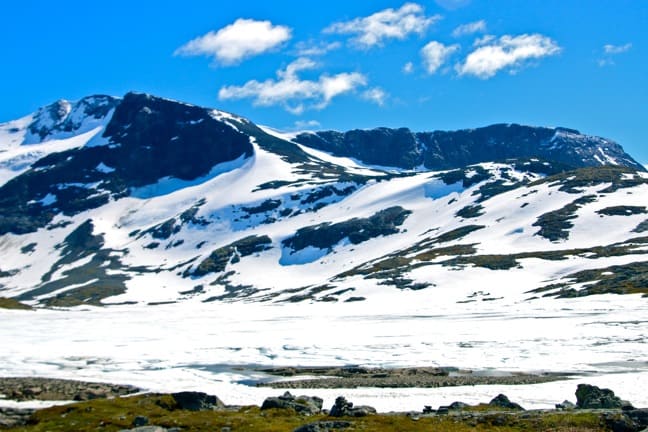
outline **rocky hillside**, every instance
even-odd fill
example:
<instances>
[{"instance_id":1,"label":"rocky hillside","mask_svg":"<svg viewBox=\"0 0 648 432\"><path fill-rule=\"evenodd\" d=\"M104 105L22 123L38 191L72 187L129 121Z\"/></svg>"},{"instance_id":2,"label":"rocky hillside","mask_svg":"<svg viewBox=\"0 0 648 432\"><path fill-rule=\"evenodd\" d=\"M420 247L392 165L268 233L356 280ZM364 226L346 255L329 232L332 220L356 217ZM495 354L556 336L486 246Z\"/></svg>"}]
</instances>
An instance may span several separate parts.
<instances>
[{"instance_id":1,"label":"rocky hillside","mask_svg":"<svg viewBox=\"0 0 648 432\"><path fill-rule=\"evenodd\" d=\"M370 130L353 130L346 132L329 131L301 133L294 138L296 142L340 156L355 158L369 164L410 169L419 167L431 170L451 169L488 161L502 161L512 158L537 158L563 164L572 168L592 166L619 165L644 171L644 167L623 151L619 144L611 140L583 134L575 130L564 128L533 127L514 124L499 124L481 128L453 131L413 132L406 128L395 129L381 128Z\"/></svg>"},{"instance_id":2,"label":"rocky hillside","mask_svg":"<svg viewBox=\"0 0 648 432\"><path fill-rule=\"evenodd\" d=\"M93 96L74 103L60 101L19 120L0 124L0 295L34 306L61 306L145 303L235 301L298 302L303 301L352 302L383 295L398 296L402 290L418 291L456 303L484 301L533 301L545 297L577 297L611 292L621 294L647 293L648 173L615 142L570 130L503 125L453 132L412 133L408 129L282 134L231 114L144 94L130 93L121 98Z\"/></svg>"}]
</instances>

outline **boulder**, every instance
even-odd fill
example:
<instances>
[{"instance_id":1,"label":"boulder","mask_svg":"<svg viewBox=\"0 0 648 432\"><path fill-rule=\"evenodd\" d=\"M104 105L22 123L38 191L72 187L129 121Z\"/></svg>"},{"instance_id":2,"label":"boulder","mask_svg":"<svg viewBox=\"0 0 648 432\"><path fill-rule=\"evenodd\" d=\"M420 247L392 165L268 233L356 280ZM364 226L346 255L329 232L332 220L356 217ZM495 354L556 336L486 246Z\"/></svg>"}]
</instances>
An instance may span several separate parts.
<instances>
[{"instance_id":1,"label":"boulder","mask_svg":"<svg viewBox=\"0 0 648 432\"><path fill-rule=\"evenodd\" d=\"M330 411L330 416L335 417L341 417L345 416L350 417L361 417L376 413L375 408L368 406L354 406L352 402L347 401L343 396L337 397L333 406Z\"/></svg>"},{"instance_id":2,"label":"boulder","mask_svg":"<svg viewBox=\"0 0 648 432\"><path fill-rule=\"evenodd\" d=\"M567 400L566 400L561 403L555 405L556 409L559 410L572 410L576 408L576 405L573 403Z\"/></svg>"},{"instance_id":3,"label":"boulder","mask_svg":"<svg viewBox=\"0 0 648 432\"><path fill-rule=\"evenodd\" d=\"M511 402L507 396L503 394L499 394L499 395L492 399L489 403L490 406L516 410L525 410L518 403Z\"/></svg>"},{"instance_id":4,"label":"boulder","mask_svg":"<svg viewBox=\"0 0 648 432\"><path fill-rule=\"evenodd\" d=\"M585 384L579 384L575 393L577 400L576 406L580 409L608 409L621 408L624 404L622 400L614 394L613 390L607 389L602 389L596 386Z\"/></svg>"},{"instance_id":5,"label":"boulder","mask_svg":"<svg viewBox=\"0 0 648 432\"><path fill-rule=\"evenodd\" d=\"M146 426L136 427L132 429L125 429L118 431L121 432L170 432L171 430L159 426L155 426L151 425L152 426Z\"/></svg>"},{"instance_id":6,"label":"boulder","mask_svg":"<svg viewBox=\"0 0 648 432\"><path fill-rule=\"evenodd\" d=\"M201 392L184 391L186 392L171 393L176 402L179 409L194 411L211 411L225 407L225 405L218 397Z\"/></svg>"},{"instance_id":7,"label":"boulder","mask_svg":"<svg viewBox=\"0 0 648 432\"><path fill-rule=\"evenodd\" d=\"M330 432L345 429L351 427L352 423L344 421L321 421L319 422L311 423L299 427L292 432Z\"/></svg>"},{"instance_id":8,"label":"boulder","mask_svg":"<svg viewBox=\"0 0 648 432\"><path fill-rule=\"evenodd\" d=\"M461 410L466 408L470 406L469 405L465 403L458 401L451 403L448 407L449 410Z\"/></svg>"},{"instance_id":9,"label":"boulder","mask_svg":"<svg viewBox=\"0 0 648 432\"><path fill-rule=\"evenodd\" d=\"M135 427L139 427L148 425L149 421L148 417L140 415L139 415L135 417L132 423L133 426Z\"/></svg>"},{"instance_id":10,"label":"boulder","mask_svg":"<svg viewBox=\"0 0 648 432\"><path fill-rule=\"evenodd\" d=\"M311 397L307 396L301 396L295 397L289 392L285 392L282 396L276 397L270 397L265 399L261 407L261 410L272 409L270 408L288 409L292 409L298 413L308 415L317 414L321 412L323 401L321 398L315 396Z\"/></svg>"}]
</instances>

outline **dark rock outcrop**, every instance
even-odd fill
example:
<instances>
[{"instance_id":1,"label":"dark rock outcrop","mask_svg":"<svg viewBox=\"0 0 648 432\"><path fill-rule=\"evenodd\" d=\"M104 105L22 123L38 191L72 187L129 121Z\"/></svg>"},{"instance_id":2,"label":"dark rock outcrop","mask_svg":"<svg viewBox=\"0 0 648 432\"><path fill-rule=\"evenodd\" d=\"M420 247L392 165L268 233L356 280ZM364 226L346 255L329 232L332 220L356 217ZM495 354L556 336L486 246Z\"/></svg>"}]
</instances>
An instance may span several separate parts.
<instances>
[{"instance_id":1,"label":"dark rock outcrop","mask_svg":"<svg viewBox=\"0 0 648 432\"><path fill-rule=\"evenodd\" d=\"M285 392L282 396L276 397L270 397L265 399L261 407L261 410L276 408L281 409L291 409L300 414L312 415L320 413L322 408L323 400L318 397L301 396L295 397L289 392Z\"/></svg>"},{"instance_id":2,"label":"dark rock outcrop","mask_svg":"<svg viewBox=\"0 0 648 432\"><path fill-rule=\"evenodd\" d=\"M330 416L335 417L363 417L372 414L376 414L376 409L372 407L368 406L356 406L351 402L348 401L342 396L337 397L333 406L330 411Z\"/></svg>"},{"instance_id":3,"label":"dark rock outcrop","mask_svg":"<svg viewBox=\"0 0 648 432\"><path fill-rule=\"evenodd\" d=\"M575 168L615 163L645 172L644 167L623 151L622 146L611 140L582 134L578 131L564 128L533 127L514 124L496 124L486 127L453 131L413 132L405 128L398 129L380 128L369 130L352 130L347 132L325 131L299 134L295 140L301 144L338 155L357 158L365 163L409 169L422 165L430 169L440 170L456 168L476 163L514 158L538 158L558 162Z\"/></svg>"},{"instance_id":4,"label":"dark rock outcrop","mask_svg":"<svg viewBox=\"0 0 648 432\"><path fill-rule=\"evenodd\" d=\"M585 384L579 384L575 393L577 400L576 406L580 409L608 409L621 408L624 404L622 400L614 394L613 390L607 389L602 389L596 386Z\"/></svg>"},{"instance_id":5,"label":"dark rock outcrop","mask_svg":"<svg viewBox=\"0 0 648 432\"><path fill-rule=\"evenodd\" d=\"M503 394L499 394L489 402L490 406L498 407L507 409L518 410L525 410L518 404L510 401L508 397Z\"/></svg>"},{"instance_id":6,"label":"dark rock outcrop","mask_svg":"<svg viewBox=\"0 0 648 432\"><path fill-rule=\"evenodd\" d=\"M201 392L186 391L184 392L173 393L172 395L176 402L178 408L191 411L211 411L224 408L225 404L216 396L211 395Z\"/></svg>"}]
</instances>

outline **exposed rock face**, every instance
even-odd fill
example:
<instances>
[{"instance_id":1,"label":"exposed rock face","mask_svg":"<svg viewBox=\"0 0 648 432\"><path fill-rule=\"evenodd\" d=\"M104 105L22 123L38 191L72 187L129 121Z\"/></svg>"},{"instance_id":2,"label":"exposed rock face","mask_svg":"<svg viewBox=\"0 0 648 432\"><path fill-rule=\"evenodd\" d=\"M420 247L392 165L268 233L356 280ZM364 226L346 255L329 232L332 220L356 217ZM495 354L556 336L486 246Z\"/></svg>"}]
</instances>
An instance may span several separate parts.
<instances>
[{"instance_id":1,"label":"exposed rock face","mask_svg":"<svg viewBox=\"0 0 648 432\"><path fill-rule=\"evenodd\" d=\"M282 396L276 397L270 397L265 400L261 406L261 410L276 408L283 409L292 409L298 413L308 415L317 414L321 412L323 401L321 398L317 397L301 396L295 397L289 392L285 392Z\"/></svg>"},{"instance_id":2,"label":"exposed rock face","mask_svg":"<svg viewBox=\"0 0 648 432\"><path fill-rule=\"evenodd\" d=\"M613 391L609 389L602 389L596 386L585 384L579 384L575 393L577 400L576 407L582 409L596 409L621 408L623 405L623 401L615 395Z\"/></svg>"},{"instance_id":3,"label":"exposed rock face","mask_svg":"<svg viewBox=\"0 0 648 432\"><path fill-rule=\"evenodd\" d=\"M499 394L489 402L489 405L496 407L507 408L505 409L521 410L525 410L518 404L510 401L508 397L503 394Z\"/></svg>"},{"instance_id":4,"label":"exposed rock face","mask_svg":"<svg viewBox=\"0 0 648 432\"><path fill-rule=\"evenodd\" d=\"M299 134L295 140L302 144L341 156L354 157L366 163L410 169L422 165L430 169L450 169L481 162L514 158L531 158L535 157L558 162L574 167L596 166L614 164L645 170L641 165L624 152L620 145L610 140L582 134L574 129L534 127L511 124L497 124L481 128L452 131L440 131L415 133L405 128L397 129L379 128L371 130L353 130L346 132L327 131Z\"/></svg>"},{"instance_id":5,"label":"exposed rock face","mask_svg":"<svg viewBox=\"0 0 648 432\"><path fill-rule=\"evenodd\" d=\"M217 164L253 155L253 150L249 136L215 117L210 110L144 94L128 93L116 107L103 135L104 145L86 146L49 155L34 163L31 169L0 187L0 234L11 233L19 234L32 232L48 224L58 212L70 216L106 204L109 200L127 197L133 188L153 184L165 176L183 180L193 180L207 174Z\"/></svg>"},{"instance_id":6,"label":"exposed rock face","mask_svg":"<svg viewBox=\"0 0 648 432\"><path fill-rule=\"evenodd\" d=\"M185 392L180 392L172 394L177 404L179 409L183 409L193 411L210 411L226 407L225 405L218 397L201 392L195 392L187 391Z\"/></svg>"},{"instance_id":7,"label":"exposed rock face","mask_svg":"<svg viewBox=\"0 0 648 432\"><path fill-rule=\"evenodd\" d=\"M368 406L356 406L351 402L348 401L342 396L337 397L333 406L330 411L330 415L333 417L363 417L372 414L376 414L375 408Z\"/></svg>"},{"instance_id":8,"label":"exposed rock face","mask_svg":"<svg viewBox=\"0 0 648 432\"><path fill-rule=\"evenodd\" d=\"M56 379L40 378L0 378L0 394L4 394L7 399L19 401L34 400L70 400L81 401L127 395L139 391L136 387L129 386Z\"/></svg>"}]
</instances>

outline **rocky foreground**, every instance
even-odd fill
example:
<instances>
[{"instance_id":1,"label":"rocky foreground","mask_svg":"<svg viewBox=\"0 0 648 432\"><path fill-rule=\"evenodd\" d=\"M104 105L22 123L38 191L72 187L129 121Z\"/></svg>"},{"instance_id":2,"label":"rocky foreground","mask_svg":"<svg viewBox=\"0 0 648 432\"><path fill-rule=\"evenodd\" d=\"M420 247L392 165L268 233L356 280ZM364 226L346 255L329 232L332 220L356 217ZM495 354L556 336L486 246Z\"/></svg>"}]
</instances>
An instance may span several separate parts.
<instances>
[{"instance_id":1,"label":"rocky foreground","mask_svg":"<svg viewBox=\"0 0 648 432\"><path fill-rule=\"evenodd\" d=\"M264 431L272 432L383 431L508 431L597 432L648 432L648 409L636 409L630 402L621 400L610 390L580 383L575 393L576 402L565 401L556 404L555 410L527 410L501 393L488 402L473 406L457 401L441 407L424 406L419 412L393 413L378 413L371 406L357 406L341 395L329 409L323 407L323 400L316 396L295 396L288 392L280 396L267 398L261 406L228 406L217 397L198 392L184 392L168 394L145 394L127 395L137 390L131 387L69 381L28 379L0 379L5 399L10 382L19 387L11 389L13 395L32 393L57 395L75 395L88 396L83 401L39 410L0 409L0 429L11 431L39 432L43 431L170 432L193 431L247 432ZM40 393L28 385L38 385L42 389ZM84 391L78 392L85 385L89 386Z\"/></svg>"}]
</instances>

